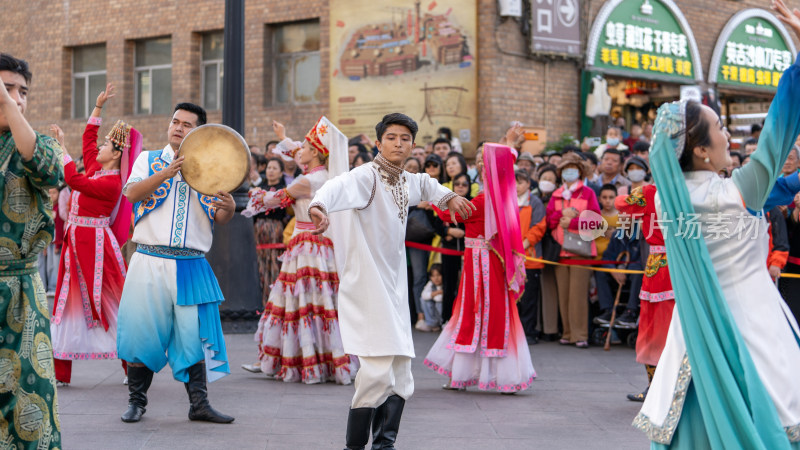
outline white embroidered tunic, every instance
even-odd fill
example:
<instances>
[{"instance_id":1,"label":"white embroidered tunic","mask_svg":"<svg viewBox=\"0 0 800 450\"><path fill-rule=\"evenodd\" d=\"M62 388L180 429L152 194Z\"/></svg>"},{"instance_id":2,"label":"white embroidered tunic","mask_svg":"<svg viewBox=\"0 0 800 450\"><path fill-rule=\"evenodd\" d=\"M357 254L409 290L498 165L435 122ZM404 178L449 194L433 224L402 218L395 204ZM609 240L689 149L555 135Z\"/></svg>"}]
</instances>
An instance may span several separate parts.
<instances>
[{"instance_id":1,"label":"white embroidered tunic","mask_svg":"<svg viewBox=\"0 0 800 450\"><path fill-rule=\"evenodd\" d=\"M188 186L180 172L173 178L174 182L164 202L137 222L131 239L138 244L185 248L208 252L211 247L213 237L211 224L205 211L201 205L196 191ZM127 184L123 188L123 194L131 184L144 180L149 176L148 152L142 152L136 160ZM161 158L166 165L170 164L174 157L174 152L169 144L164 149Z\"/></svg>"},{"instance_id":2,"label":"white embroidered tunic","mask_svg":"<svg viewBox=\"0 0 800 450\"><path fill-rule=\"evenodd\" d=\"M447 209L446 203L456 195L426 174L411 174L389 163L379 155L377 159L330 180L319 189L310 206L318 206L329 213L340 281L339 292L339 320L344 349L347 353L367 357L396 355L414 357L408 298L405 246L404 242L408 207L424 201L431 202L441 209ZM335 211L354 210L352 214L336 215Z\"/></svg>"}]
</instances>

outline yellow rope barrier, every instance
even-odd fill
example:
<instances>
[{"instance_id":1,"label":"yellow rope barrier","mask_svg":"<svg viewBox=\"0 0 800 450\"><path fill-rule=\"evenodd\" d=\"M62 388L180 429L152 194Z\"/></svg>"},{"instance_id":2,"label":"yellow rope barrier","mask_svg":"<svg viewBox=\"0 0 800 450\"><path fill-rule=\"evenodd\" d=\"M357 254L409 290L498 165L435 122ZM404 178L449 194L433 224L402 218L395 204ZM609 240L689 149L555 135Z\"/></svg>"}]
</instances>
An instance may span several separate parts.
<instances>
[{"instance_id":1,"label":"yellow rope barrier","mask_svg":"<svg viewBox=\"0 0 800 450\"><path fill-rule=\"evenodd\" d=\"M557 262L550 261L542 259L530 257L526 257L527 260L533 262L541 263L558 266L566 266L573 267L602 272L611 273L638 274L642 274L645 272L640 270L617 269L613 269L602 267L591 266L583 265L578 265L564 264Z\"/></svg>"}]
</instances>

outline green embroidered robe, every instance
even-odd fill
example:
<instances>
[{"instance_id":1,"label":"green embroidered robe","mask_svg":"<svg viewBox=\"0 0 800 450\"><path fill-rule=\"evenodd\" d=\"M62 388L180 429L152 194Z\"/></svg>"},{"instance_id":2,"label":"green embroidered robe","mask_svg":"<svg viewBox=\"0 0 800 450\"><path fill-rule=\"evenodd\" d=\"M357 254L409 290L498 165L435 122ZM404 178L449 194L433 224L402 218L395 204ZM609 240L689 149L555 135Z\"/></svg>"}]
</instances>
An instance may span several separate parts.
<instances>
[{"instance_id":1,"label":"green embroidered robe","mask_svg":"<svg viewBox=\"0 0 800 450\"><path fill-rule=\"evenodd\" d=\"M38 134L33 158L26 162L22 160L10 132L3 132L0 136L0 190L2 197L0 208L0 448L36 449L61 447L60 423L58 418L52 347L50 339L49 309L44 287L37 271L37 255L52 241L54 229L53 212L48 190L63 181L62 149L56 141L46 136Z\"/></svg>"}]
</instances>

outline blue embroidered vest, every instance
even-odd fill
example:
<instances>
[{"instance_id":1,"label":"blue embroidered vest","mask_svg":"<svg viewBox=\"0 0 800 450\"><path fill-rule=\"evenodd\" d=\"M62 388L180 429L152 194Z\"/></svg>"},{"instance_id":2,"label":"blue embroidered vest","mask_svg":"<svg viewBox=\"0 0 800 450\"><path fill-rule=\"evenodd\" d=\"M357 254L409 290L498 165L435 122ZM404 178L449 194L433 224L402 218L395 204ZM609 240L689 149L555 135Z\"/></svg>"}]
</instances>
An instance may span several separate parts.
<instances>
[{"instance_id":1,"label":"blue embroidered vest","mask_svg":"<svg viewBox=\"0 0 800 450\"><path fill-rule=\"evenodd\" d=\"M134 223L136 224L143 217L154 210L162 204L169 194L173 185L174 177L166 180L149 196L143 200L134 204ZM156 151L148 151L149 176L161 171L168 167L168 163L161 158L164 149ZM214 197L195 193L213 228L215 211L213 207Z\"/></svg>"}]
</instances>

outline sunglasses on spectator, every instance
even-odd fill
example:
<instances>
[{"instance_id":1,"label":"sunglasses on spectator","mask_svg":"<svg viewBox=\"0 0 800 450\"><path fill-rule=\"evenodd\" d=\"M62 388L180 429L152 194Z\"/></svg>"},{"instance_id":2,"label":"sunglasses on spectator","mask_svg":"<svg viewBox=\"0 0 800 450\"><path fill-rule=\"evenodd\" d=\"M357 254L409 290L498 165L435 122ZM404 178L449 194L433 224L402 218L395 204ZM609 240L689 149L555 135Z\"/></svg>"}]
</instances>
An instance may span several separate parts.
<instances>
[{"instance_id":1,"label":"sunglasses on spectator","mask_svg":"<svg viewBox=\"0 0 800 450\"><path fill-rule=\"evenodd\" d=\"M439 164L434 162L429 162L425 164L425 168L432 167L439 167Z\"/></svg>"},{"instance_id":2,"label":"sunglasses on spectator","mask_svg":"<svg viewBox=\"0 0 800 450\"><path fill-rule=\"evenodd\" d=\"M464 182L460 183L456 183L455 182L454 187L467 187L469 186L468 183L463 183Z\"/></svg>"}]
</instances>

